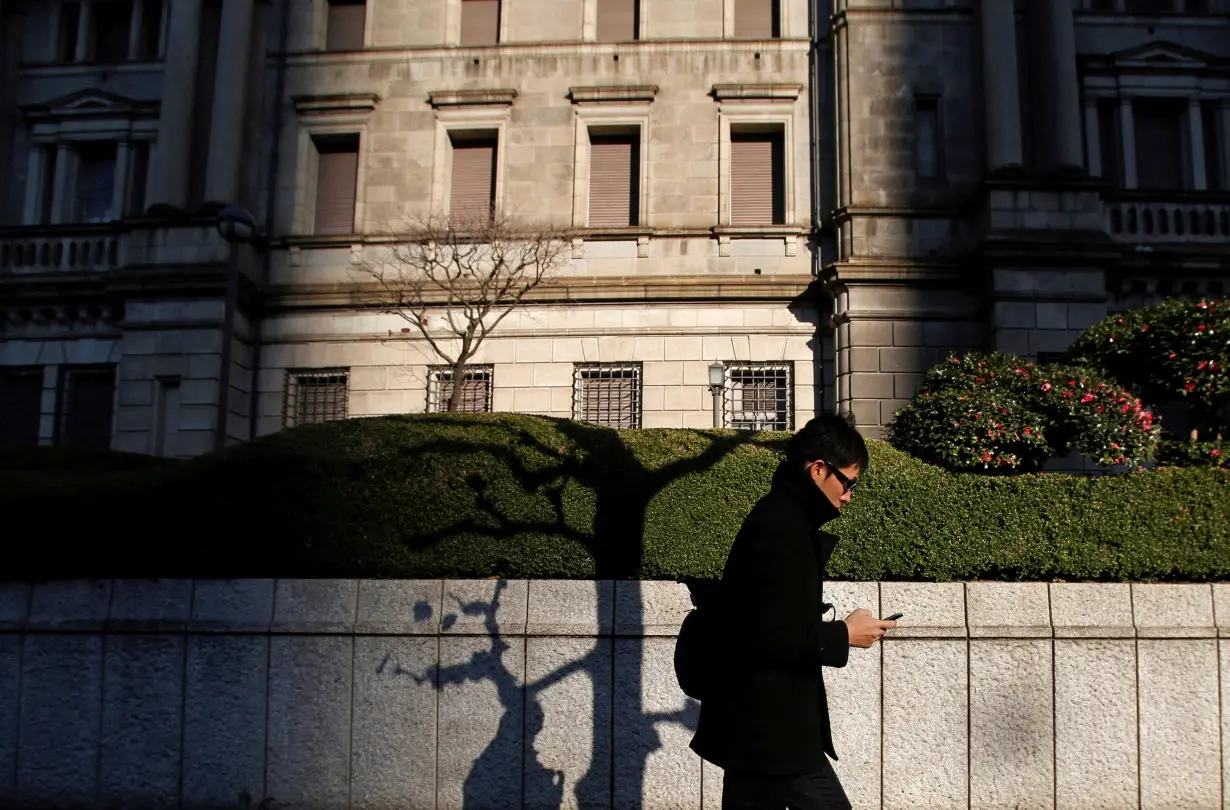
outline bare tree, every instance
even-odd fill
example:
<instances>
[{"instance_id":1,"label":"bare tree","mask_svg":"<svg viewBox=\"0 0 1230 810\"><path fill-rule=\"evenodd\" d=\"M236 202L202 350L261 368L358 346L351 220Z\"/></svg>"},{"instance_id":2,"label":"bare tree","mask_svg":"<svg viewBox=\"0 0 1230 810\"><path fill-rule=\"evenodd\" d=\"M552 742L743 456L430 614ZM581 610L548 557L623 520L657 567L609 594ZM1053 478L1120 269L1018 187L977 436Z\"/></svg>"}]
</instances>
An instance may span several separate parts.
<instances>
[{"instance_id":1,"label":"bare tree","mask_svg":"<svg viewBox=\"0 0 1230 810\"><path fill-rule=\"evenodd\" d=\"M523 305L528 294L541 285L550 283L568 259L569 238L563 230L500 216L463 219L446 215L432 215L407 221L399 227L391 228L392 241L375 261L361 263L361 271L376 284L367 302L382 312L402 317L428 344L434 353L452 369L447 406L448 411L460 410L467 366L486 339L510 313Z\"/></svg>"}]
</instances>

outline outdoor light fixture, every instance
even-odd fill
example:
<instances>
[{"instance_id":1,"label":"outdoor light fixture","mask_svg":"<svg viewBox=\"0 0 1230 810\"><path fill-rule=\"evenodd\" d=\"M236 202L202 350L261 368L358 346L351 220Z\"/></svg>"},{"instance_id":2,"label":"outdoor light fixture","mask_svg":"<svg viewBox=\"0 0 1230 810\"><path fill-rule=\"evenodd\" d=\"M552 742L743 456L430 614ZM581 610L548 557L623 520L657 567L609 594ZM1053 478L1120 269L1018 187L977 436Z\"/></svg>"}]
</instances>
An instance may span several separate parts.
<instances>
[{"instance_id":1,"label":"outdoor light fixture","mask_svg":"<svg viewBox=\"0 0 1230 810\"><path fill-rule=\"evenodd\" d=\"M259 245L264 239L264 234L260 233L254 216L244 208L240 206L231 205L224 208L217 215L216 229L223 239L232 244L251 243Z\"/></svg>"},{"instance_id":2,"label":"outdoor light fixture","mask_svg":"<svg viewBox=\"0 0 1230 810\"><path fill-rule=\"evenodd\" d=\"M713 428L722 428L722 402L725 385L725 366L717 361L708 366L708 375L709 387L712 397L713 421Z\"/></svg>"}]
</instances>

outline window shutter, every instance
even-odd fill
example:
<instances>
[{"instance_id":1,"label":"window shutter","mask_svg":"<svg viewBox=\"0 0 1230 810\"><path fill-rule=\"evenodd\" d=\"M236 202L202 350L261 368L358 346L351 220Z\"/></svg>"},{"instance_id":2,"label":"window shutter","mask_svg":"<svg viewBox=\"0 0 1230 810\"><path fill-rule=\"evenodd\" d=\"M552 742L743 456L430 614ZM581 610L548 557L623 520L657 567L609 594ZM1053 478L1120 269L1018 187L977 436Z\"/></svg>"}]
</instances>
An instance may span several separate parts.
<instances>
[{"instance_id":1,"label":"window shutter","mask_svg":"<svg viewBox=\"0 0 1230 810\"><path fill-rule=\"evenodd\" d=\"M330 51L342 51L361 50L364 46L365 12L365 4L361 2L335 2L329 3L326 43L326 49Z\"/></svg>"},{"instance_id":2,"label":"window shutter","mask_svg":"<svg viewBox=\"0 0 1230 810\"><path fill-rule=\"evenodd\" d=\"M591 138L589 214L589 226L593 228L614 227L626 227L637 224L638 202L636 175L639 168L637 159L637 142L635 136Z\"/></svg>"},{"instance_id":3,"label":"window shutter","mask_svg":"<svg viewBox=\"0 0 1230 810\"><path fill-rule=\"evenodd\" d=\"M113 367L102 369L89 369L71 370L67 379L66 404L61 443L77 447L97 449L109 449L111 443L115 382L115 371Z\"/></svg>"},{"instance_id":4,"label":"window shutter","mask_svg":"<svg viewBox=\"0 0 1230 810\"><path fill-rule=\"evenodd\" d=\"M774 133L731 133L731 224L763 225L768 224L780 224L784 219L784 178L782 170L782 137Z\"/></svg>"},{"instance_id":5,"label":"window shutter","mask_svg":"<svg viewBox=\"0 0 1230 810\"><path fill-rule=\"evenodd\" d=\"M469 142L453 142L453 153L450 212L454 222L464 227L466 223L485 225L490 222L493 211L495 176L496 144L490 140Z\"/></svg>"},{"instance_id":6,"label":"window shutter","mask_svg":"<svg viewBox=\"0 0 1230 810\"><path fill-rule=\"evenodd\" d=\"M317 192L314 233L319 234L348 234L354 232L354 212L355 208L358 159L357 148L351 147L320 151L317 178Z\"/></svg>"},{"instance_id":7,"label":"window shutter","mask_svg":"<svg viewBox=\"0 0 1230 810\"><path fill-rule=\"evenodd\" d=\"M638 0L598 0L596 33L598 41L606 42L617 41L629 41L638 39L636 12Z\"/></svg>"},{"instance_id":8,"label":"window shutter","mask_svg":"<svg viewBox=\"0 0 1230 810\"><path fill-rule=\"evenodd\" d=\"M462 0L462 15L461 46L493 45L498 43L500 5L499 0Z\"/></svg>"},{"instance_id":9,"label":"window shutter","mask_svg":"<svg viewBox=\"0 0 1230 810\"><path fill-rule=\"evenodd\" d=\"M735 36L742 38L768 39L776 37L774 15L776 0L736 0L735 15Z\"/></svg>"},{"instance_id":10,"label":"window shutter","mask_svg":"<svg viewBox=\"0 0 1230 810\"><path fill-rule=\"evenodd\" d=\"M43 387L43 367L9 371L0 376L0 446L23 445L38 445Z\"/></svg>"},{"instance_id":11,"label":"window shutter","mask_svg":"<svg viewBox=\"0 0 1230 810\"><path fill-rule=\"evenodd\" d=\"M1186 187L1184 172L1184 124L1186 120L1186 102L1167 99L1141 99L1133 102L1138 179L1138 187L1142 189L1161 190L1179 190Z\"/></svg>"}]
</instances>

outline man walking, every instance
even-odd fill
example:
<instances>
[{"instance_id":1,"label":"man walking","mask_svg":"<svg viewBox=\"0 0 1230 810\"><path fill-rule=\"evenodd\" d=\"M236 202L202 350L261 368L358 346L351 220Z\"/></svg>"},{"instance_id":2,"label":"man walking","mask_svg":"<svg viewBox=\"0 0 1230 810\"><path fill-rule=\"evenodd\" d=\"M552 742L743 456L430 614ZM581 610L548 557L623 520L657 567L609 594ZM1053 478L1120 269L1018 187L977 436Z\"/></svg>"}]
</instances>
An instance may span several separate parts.
<instances>
[{"instance_id":1,"label":"man walking","mask_svg":"<svg viewBox=\"0 0 1230 810\"><path fill-rule=\"evenodd\" d=\"M817 529L838 516L869 462L865 442L850 422L833 414L812 419L789 440L785 461L776 469L770 492L759 501L744 522L728 556L713 628L712 677L702 704L698 730L690 746L702 757L725 770L722 810L814 810L851 807L827 756L835 758L821 667L844 667L851 646L869 648L897 623L878 619L865 609L856 610L843 621L823 621L822 584L826 565L838 539Z\"/></svg>"}]
</instances>

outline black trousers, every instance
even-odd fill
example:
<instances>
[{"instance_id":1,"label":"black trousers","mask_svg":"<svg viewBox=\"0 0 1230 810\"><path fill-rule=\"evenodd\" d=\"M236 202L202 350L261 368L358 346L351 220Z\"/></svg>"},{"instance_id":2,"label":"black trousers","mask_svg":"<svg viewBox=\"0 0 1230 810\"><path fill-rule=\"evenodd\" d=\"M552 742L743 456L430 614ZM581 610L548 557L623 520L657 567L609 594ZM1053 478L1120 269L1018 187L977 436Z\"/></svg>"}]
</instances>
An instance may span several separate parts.
<instances>
[{"instance_id":1,"label":"black trousers","mask_svg":"<svg viewBox=\"0 0 1230 810\"><path fill-rule=\"evenodd\" d=\"M821 772L799 776L771 776L725 771L721 810L850 810L851 805L831 764L826 758Z\"/></svg>"}]
</instances>

